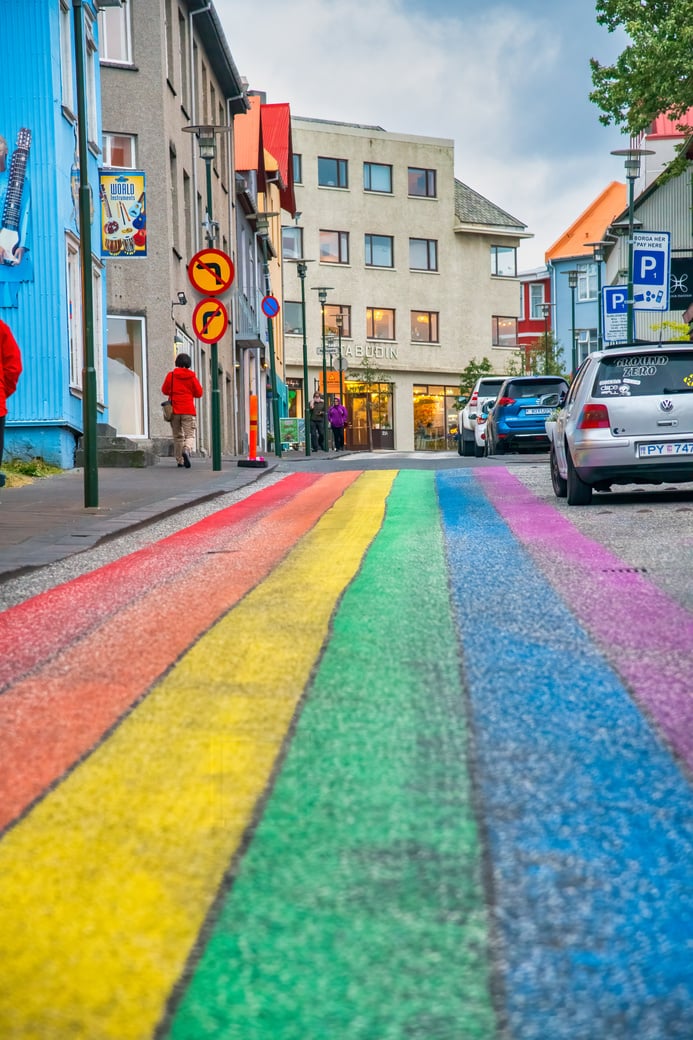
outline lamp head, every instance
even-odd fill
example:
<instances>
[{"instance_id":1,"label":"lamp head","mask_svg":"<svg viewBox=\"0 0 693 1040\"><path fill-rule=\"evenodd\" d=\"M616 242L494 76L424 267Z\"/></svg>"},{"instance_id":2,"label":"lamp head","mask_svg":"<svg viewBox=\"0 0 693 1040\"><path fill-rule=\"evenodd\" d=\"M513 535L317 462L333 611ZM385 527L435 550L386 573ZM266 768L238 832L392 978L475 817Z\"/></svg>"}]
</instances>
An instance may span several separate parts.
<instances>
[{"instance_id":1,"label":"lamp head","mask_svg":"<svg viewBox=\"0 0 693 1040\"><path fill-rule=\"evenodd\" d=\"M177 293L178 303L180 305L187 305L187 298L185 292L181 291Z\"/></svg>"},{"instance_id":2,"label":"lamp head","mask_svg":"<svg viewBox=\"0 0 693 1040\"><path fill-rule=\"evenodd\" d=\"M577 288L578 280L578 270L571 270L567 272L568 278L569 288L573 289Z\"/></svg>"}]
</instances>

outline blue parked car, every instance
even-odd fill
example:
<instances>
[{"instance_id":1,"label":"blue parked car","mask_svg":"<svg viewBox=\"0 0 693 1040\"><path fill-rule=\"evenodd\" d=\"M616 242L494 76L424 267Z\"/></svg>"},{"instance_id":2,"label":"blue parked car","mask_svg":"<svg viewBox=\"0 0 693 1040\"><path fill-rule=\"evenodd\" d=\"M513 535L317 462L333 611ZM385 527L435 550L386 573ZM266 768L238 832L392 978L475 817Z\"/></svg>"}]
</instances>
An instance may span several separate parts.
<instances>
[{"instance_id":1,"label":"blue parked car","mask_svg":"<svg viewBox=\"0 0 693 1040\"><path fill-rule=\"evenodd\" d=\"M563 403L569 388L567 381L561 376L513 376L507 378L501 387L497 400L489 412L486 426L485 455L490 456L511 451L520 451L523 447L548 449L549 441L544 424L555 408Z\"/></svg>"}]
</instances>

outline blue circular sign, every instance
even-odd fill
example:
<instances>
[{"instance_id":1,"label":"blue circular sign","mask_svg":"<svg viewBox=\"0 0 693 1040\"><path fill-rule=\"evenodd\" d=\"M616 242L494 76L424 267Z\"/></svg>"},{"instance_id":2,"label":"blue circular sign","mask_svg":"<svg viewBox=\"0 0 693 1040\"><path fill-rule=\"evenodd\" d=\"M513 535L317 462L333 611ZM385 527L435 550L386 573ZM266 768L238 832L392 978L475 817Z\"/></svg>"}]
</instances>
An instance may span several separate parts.
<instances>
[{"instance_id":1,"label":"blue circular sign","mask_svg":"<svg viewBox=\"0 0 693 1040\"><path fill-rule=\"evenodd\" d=\"M273 295L266 295L262 300L261 305L261 309L266 316L270 318L274 317L279 313L280 307L278 300Z\"/></svg>"}]
</instances>

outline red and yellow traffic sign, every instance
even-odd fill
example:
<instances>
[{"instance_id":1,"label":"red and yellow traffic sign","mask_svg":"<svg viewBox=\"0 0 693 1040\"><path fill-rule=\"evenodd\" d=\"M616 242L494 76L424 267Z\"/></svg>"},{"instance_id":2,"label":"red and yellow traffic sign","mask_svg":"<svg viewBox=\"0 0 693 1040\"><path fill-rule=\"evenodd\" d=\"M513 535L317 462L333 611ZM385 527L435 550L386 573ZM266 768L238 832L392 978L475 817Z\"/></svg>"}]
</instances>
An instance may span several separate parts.
<instances>
[{"instance_id":1,"label":"red and yellow traffic sign","mask_svg":"<svg viewBox=\"0 0 693 1040\"><path fill-rule=\"evenodd\" d=\"M216 295L226 292L230 287L233 281L235 272L233 262L227 254L220 250L212 248L206 248L201 250L193 256L188 265L188 273L189 281L196 290L207 295Z\"/></svg>"},{"instance_id":2,"label":"red and yellow traffic sign","mask_svg":"<svg viewBox=\"0 0 693 1040\"><path fill-rule=\"evenodd\" d=\"M213 298L205 298L198 303L193 313L193 324L197 338L205 343L215 343L223 336L227 329L229 322L228 313L225 306L218 300Z\"/></svg>"}]
</instances>

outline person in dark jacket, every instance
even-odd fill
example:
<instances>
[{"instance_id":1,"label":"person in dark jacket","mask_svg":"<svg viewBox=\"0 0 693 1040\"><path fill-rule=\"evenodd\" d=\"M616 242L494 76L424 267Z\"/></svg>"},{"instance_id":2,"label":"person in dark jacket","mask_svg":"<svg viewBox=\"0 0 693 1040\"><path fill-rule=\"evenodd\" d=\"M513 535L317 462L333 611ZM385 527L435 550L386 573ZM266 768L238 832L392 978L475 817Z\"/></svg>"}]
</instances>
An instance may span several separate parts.
<instances>
[{"instance_id":1,"label":"person in dark jacket","mask_svg":"<svg viewBox=\"0 0 693 1040\"><path fill-rule=\"evenodd\" d=\"M340 398L336 396L333 403L328 412L328 421L331 427L334 445L335 450L344 450L344 432L348 419L348 412L345 406L341 402Z\"/></svg>"},{"instance_id":2,"label":"person in dark jacket","mask_svg":"<svg viewBox=\"0 0 693 1040\"><path fill-rule=\"evenodd\" d=\"M310 427L311 445L313 451L322 450L326 449L324 434L325 405L321 392L316 390L310 403Z\"/></svg>"},{"instance_id":3,"label":"person in dark jacket","mask_svg":"<svg viewBox=\"0 0 693 1040\"><path fill-rule=\"evenodd\" d=\"M20 350L8 325L0 319L0 465L4 450L4 434L7 411L7 400L15 391L19 377L22 371L22 364ZM0 487L5 486L5 475L0 472Z\"/></svg>"},{"instance_id":4,"label":"person in dark jacket","mask_svg":"<svg viewBox=\"0 0 693 1040\"><path fill-rule=\"evenodd\" d=\"M173 412L171 423L174 447L174 454L178 467L191 468L191 453L195 446L196 414L195 400L202 397L203 389L191 367L191 357L185 353L180 353L176 358L174 369L167 374L162 385L162 393L168 396L172 402Z\"/></svg>"}]
</instances>

